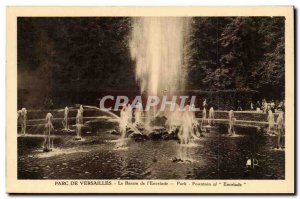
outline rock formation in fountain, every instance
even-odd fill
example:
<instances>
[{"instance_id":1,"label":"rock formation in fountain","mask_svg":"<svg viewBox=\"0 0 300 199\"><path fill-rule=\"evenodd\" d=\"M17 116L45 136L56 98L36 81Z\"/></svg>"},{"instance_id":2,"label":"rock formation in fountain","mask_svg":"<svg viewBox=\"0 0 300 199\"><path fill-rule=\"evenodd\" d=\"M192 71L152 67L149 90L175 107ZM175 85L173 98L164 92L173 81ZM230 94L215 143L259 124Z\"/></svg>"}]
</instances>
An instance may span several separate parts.
<instances>
[{"instance_id":1,"label":"rock formation in fountain","mask_svg":"<svg viewBox=\"0 0 300 199\"><path fill-rule=\"evenodd\" d=\"M51 113L47 113L45 120L46 121L44 134L45 138L44 136L43 150L44 152L48 152L52 150L51 147L51 132L55 131L54 130L53 124L52 123L53 119L53 115Z\"/></svg>"}]
</instances>

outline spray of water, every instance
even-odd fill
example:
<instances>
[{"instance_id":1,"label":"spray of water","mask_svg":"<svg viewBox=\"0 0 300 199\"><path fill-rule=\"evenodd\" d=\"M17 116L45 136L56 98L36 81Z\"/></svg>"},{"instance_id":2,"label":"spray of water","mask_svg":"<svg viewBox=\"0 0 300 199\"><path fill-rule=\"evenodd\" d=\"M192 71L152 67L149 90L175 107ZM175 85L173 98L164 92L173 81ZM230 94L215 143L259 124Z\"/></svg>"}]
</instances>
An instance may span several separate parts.
<instances>
[{"instance_id":1,"label":"spray of water","mask_svg":"<svg viewBox=\"0 0 300 199\"><path fill-rule=\"evenodd\" d=\"M132 39L130 45L132 59L136 61L136 78L140 85L141 92L151 95L157 95L162 94L161 91L167 90L168 94L173 94L177 92L181 89L183 89L184 77L183 71L184 63L184 39L188 29L188 22L186 18L179 18L171 17L167 18L163 17L144 17L135 19L133 24Z\"/></svg>"},{"instance_id":2,"label":"spray of water","mask_svg":"<svg viewBox=\"0 0 300 199\"><path fill-rule=\"evenodd\" d=\"M186 42L189 26L189 21L187 18L173 17L142 17L140 18L135 18L133 24L132 37L130 43L130 49L132 58L135 62L136 68L136 79L140 86L141 93L147 96L160 96L167 95L171 101L173 95L180 95L184 89L186 72L185 66ZM148 118L147 124L156 114L157 110L154 108L146 113L146 118ZM177 118L169 116L171 118ZM174 122L170 121L168 122L172 123Z\"/></svg>"}]
</instances>

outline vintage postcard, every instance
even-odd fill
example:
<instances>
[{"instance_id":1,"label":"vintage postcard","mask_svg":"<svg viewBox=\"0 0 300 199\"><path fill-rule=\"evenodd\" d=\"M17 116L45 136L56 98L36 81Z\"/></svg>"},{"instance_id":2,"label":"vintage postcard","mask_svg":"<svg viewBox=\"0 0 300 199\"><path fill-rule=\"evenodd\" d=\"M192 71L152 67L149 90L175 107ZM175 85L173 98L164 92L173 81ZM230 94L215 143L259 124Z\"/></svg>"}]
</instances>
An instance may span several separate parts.
<instances>
[{"instance_id":1,"label":"vintage postcard","mask_svg":"<svg viewBox=\"0 0 300 199\"><path fill-rule=\"evenodd\" d=\"M7 122L6 141L7 147L6 160L7 180L7 193L134 193L251 194L294 194L295 188L294 70L294 8L290 6L259 7L7 7Z\"/></svg>"}]
</instances>

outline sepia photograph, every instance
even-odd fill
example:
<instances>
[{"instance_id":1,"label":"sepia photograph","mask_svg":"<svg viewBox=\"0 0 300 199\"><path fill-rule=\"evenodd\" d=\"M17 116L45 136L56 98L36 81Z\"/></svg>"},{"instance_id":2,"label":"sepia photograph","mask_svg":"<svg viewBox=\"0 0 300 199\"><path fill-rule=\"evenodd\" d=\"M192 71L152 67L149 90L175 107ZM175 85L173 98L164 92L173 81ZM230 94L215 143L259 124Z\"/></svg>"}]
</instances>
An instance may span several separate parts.
<instances>
[{"instance_id":1,"label":"sepia photograph","mask_svg":"<svg viewBox=\"0 0 300 199\"><path fill-rule=\"evenodd\" d=\"M232 187L247 186L248 179L252 183L268 181L272 183L290 182L293 188L294 164L294 142L293 115L293 76L287 76L286 70L293 71L293 60L287 60L287 51L293 59L291 44L287 29L293 32L292 21L282 14L251 15L241 16L228 12L224 15L210 14L202 16L187 14L187 7L183 14L171 15L123 15L63 16L15 15L15 70L14 83L15 98L11 97L15 114L9 119L15 131L7 131L14 143L7 142L8 147L17 147L14 156L16 181L29 182L48 182L53 179L53 186L68 184L73 180L87 180L82 184L99 185L140 185L139 180L144 180L147 185L162 186L166 185L179 186L186 182L190 186L203 186L224 180L217 186ZM293 15L293 7L285 7L289 14ZM287 126L287 117L292 125ZM287 170L292 173L287 178ZM190 192L186 186L184 192Z\"/></svg>"}]
</instances>

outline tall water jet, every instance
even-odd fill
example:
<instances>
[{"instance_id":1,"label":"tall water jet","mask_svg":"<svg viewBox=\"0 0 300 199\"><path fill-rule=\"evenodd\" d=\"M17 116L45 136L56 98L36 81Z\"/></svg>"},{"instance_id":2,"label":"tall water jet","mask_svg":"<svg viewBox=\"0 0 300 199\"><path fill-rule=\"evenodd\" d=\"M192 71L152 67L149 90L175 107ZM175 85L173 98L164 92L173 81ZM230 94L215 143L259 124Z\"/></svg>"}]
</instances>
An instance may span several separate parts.
<instances>
[{"instance_id":1,"label":"tall water jet","mask_svg":"<svg viewBox=\"0 0 300 199\"><path fill-rule=\"evenodd\" d=\"M132 37L130 43L130 47L132 59L135 61L136 69L136 79L139 84L141 93L147 96L159 96L166 95L171 98L173 96L182 94L185 84L185 55L186 48L185 44L187 39L189 23L188 18L174 17L143 17L139 18L135 18L133 24ZM146 113L147 122L156 115L157 109L153 108Z\"/></svg>"}]
</instances>

